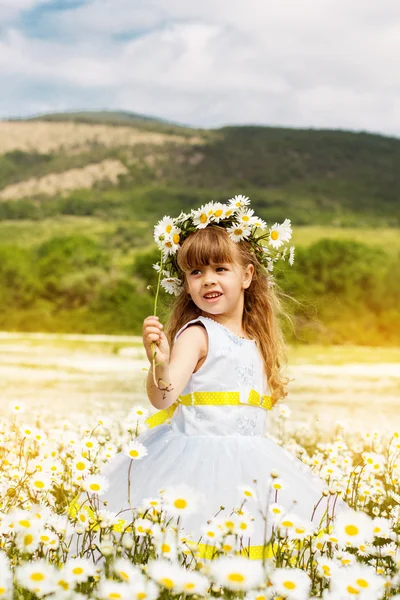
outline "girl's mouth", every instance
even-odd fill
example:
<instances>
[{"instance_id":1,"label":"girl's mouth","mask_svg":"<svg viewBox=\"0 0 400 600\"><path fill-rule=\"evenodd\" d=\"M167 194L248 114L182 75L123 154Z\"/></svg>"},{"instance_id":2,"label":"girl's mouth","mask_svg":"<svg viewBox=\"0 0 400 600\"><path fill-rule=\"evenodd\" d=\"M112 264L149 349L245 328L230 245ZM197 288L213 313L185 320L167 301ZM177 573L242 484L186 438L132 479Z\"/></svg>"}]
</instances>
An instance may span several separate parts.
<instances>
[{"instance_id":1,"label":"girl's mouth","mask_svg":"<svg viewBox=\"0 0 400 600\"><path fill-rule=\"evenodd\" d=\"M213 303L217 302L222 295L221 293L217 292L213 293L209 293L209 294L204 296L204 299L209 303Z\"/></svg>"}]
</instances>

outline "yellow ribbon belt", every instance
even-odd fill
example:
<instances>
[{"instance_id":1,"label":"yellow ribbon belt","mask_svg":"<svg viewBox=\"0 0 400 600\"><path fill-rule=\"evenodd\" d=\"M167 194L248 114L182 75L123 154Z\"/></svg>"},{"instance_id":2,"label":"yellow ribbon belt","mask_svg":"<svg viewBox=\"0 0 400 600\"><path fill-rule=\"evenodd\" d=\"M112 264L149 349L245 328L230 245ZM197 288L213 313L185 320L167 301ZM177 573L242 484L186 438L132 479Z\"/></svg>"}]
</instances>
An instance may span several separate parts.
<instances>
[{"instance_id":1,"label":"yellow ribbon belt","mask_svg":"<svg viewBox=\"0 0 400 600\"><path fill-rule=\"evenodd\" d=\"M256 390L251 389L248 397L246 401L241 401L241 393L237 391L235 392L194 392L181 396L168 408L157 412L146 419L147 425L151 428L159 425L172 418L175 411L179 404L187 406L196 405L212 405L216 406L227 405L247 405L258 406L267 410L271 410L273 405L271 396L261 396Z\"/></svg>"}]
</instances>

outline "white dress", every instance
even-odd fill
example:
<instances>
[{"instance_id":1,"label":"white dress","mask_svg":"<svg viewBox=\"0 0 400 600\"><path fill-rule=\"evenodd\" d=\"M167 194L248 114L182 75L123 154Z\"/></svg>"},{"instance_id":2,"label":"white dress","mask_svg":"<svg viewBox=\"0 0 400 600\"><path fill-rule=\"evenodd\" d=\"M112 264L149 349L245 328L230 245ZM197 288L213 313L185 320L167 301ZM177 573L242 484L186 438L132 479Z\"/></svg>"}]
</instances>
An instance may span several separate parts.
<instances>
[{"instance_id":1,"label":"white dress","mask_svg":"<svg viewBox=\"0 0 400 600\"><path fill-rule=\"evenodd\" d=\"M277 502L286 510L310 521L315 505L318 505L311 523L318 524L326 509L331 516L333 504L336 498L335 514L348 507L344 501L334 496L325 497L321 500L322 492L327 486L312 470L295 456L266 436L268 410L260 405L260 396L265 398L264 406L268 406L268 385L263 373L263 362L255 341L243 339L212 319L201 316L185 324L177 333L175 340L190 323L203 323L208 333L208 355L198 371L193 373L180 397L187 402L178 404L171 417L143 432L137 439L146 446L148 454L139 460L132 460L121 452L101 472L110 482L109 490L100 498L107 501L107 510L118 512L128 507L128 470L130 466L130 494L131 506L138 507L144 498L157 496L160 488L185 483L203 494L203 504L196 514L182 516L180 522L187 533L192 533L195 541L200 539L200 528L220 510L221 504L227 508L221 514L229 515L234 506L239 506L244 497L237 487L244 484L256 490L264 513L267 501L268 483L272 469L277 471L288 488L279 491ZM255 518L253 532L249 538L243 537L243 546L259 547L264 544L264 520L252 498L246 506ZM217 398L230 397L239 398L239 403L218 405ZM267 540L271 532L271 519L267 531ZM156 419L166 411L159 411L152 420ZM197 402L203 396L203 405Z\"/></svg>"}]
</instances>

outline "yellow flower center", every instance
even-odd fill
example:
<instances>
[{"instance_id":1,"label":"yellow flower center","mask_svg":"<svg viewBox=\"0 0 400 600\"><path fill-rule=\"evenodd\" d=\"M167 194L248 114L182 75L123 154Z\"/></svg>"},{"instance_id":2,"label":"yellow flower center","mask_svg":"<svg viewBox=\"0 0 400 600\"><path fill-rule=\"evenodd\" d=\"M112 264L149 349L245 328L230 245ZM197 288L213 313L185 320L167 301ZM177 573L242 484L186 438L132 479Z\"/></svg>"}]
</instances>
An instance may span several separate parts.
<instances>
[{"instance_id":1,"label":"yellow flower center","mask_svg":"<svg viewBox=\"0 0 400 600\"><path fill-rule=\"evenodd\" d=\"M119 575L120 575L122 579L129 581L129 577L127 573L123 571L119 571Z\"/></svg>"},{"instance_id":2,"label":"yellow flower center","mask_svg":"<svg viewBox=\"0 0 400 600\"><path fill-rule=\"evenodd\" d=\"M195 586L195 584L191 582L187 582L189 583L186 583L184 587L185 587L186 590L190 590L194 588Z\"/></svg>"},{"instance_id":3,"label":"yellow flower center","mask_svg":"<svg viewBox=\"0 0 400 600\"><path fill-rule=\"evenodd\" d=\"M249 221L249 216L247 215L243 215L242 218L242 220L246 222Z\"/></svg>"},{"instance_id":4,"label":"yellow flower center","mask_svg":"<svg viewBox=\"0 0 400 600\"><path fill-rule=\"evenodd\" d=\"M347 525L345 528L345 532L349 535L354 536L352 535L357 535L359 531L357 527L354 525Z\"/></svg>"},{"instance_id":5,"label":"yellow flower center","mask_svg":"<svg viewBox=\"0 0 400 600\"><path fill-rule=\"evenodd\" d=\"M76 468L81 471L85 469L85 464L83 462L79 462L76 464Z\"/></svg>"},{"instance_id":6,"label":"yellow flower center","mask_svg":"<svg viewBox=\"0 0 400 600\"><path fill-rule=\"evenodd\" d=\"M186 500L182 499L178 499L176 500L175 500L174 504L176 508L182 509L186 508L187 504Z\"/></svg>"},{"instance_id":7,"label":"yellow flower center","mask_svg":"<svg viewBox=\"0 0 400 600\"><path fill-rule=\"evenodd\" d=\"M296 588L296 584L292 581L286 581L284 582L284 586L287 590L288 589L292 590Z\"/></svg>"},{"instance_id":8,"label":"yellow flower center","mask_svg":"<svg viewBox=\"0 0 400 600\"><path fill-rule=\"evenodd\" d=\"M363 579L357 579L356 582L361 588L365 588L369 587L369 585L367 581Z\"/></svg>"},{"instance_id":9,"label":"yellow flower center","mask_svg":"<svg viewBox=\"0 0 400 600\"><path fill-rule=\"evenodd\" d=\"M174 584L174 583L171 579L167 578L162 578L160 581L164 586L170 589L173 588Z\"/></svg>"},{"instance_id":10,"label":"yellow flower center","mask_svg":"<svg viewBox=\"0 0 400 600\"><path fill-rule=\"evenodd\" d=\"M162 552L169 552L171 551L171 547L167 544L165 543L163 543L161 547Z\"/></svg>"},{"instance_id":11,"label":"yellow flower center","mask_svg":"<svg viewBox=\"0 0 400 600\"><path fill-rule=\"evenodd\" d=\"M33 541L33 536L30 534L28 534L24 536L24 545L30 545Z\"/></svg>"},{"instance_id":12,"label":"yellow flower center","mask_svg":"<svg viewBox=\"0 0 400 600\"><path fill-rule=\"evenodd\" d=\"M34 483L35 487L36 487L41 489L45 487L44 482L40 481L35 481Z\"/></svg>"},{"instance_id":13,"label":"yellow flower center","mask_svg":"<svg viewBox=\"0 0 400 600\"><path fill-rule=\"evenodd\" d=\"M69 584L64 580L59 580L58 583L58 585L64 589L64 590L68 590L69 588Z\"/></svg>"},{"instance_id":14,"label":"yellow flower center","mask_svg":"<svg viewBox=\"0 0 400 600\"><path fill-rule=\"evenodd\" d=\"M137 450L133 449L129 452L129 454L132 458L133 456L133 458L138 456L139 454Z\"/></svg>"},{"instance_id":15,"label":"yellow flower center","mask_svg":"<svg viewBox=\"0 0 400 600\"><path fill-rule=\"evenodd\" d=\"M219 217L221 216L223 212L222 209L219 209L215 211L214 214L215 217Z\"/></svg>"},{"instance_id":16,"label":"yellow flower center","mask_svg":"<svg viewBox=\"0 0 400 600\"><path fill-rule=\"evenodd\" d=\"M180 240L180 235L177 233L173 235L173 240L175 244L178 244Z\"/></svg>"},{"instance_id":17,"label":"yellow flower center","mask_svg":"<svg viewBox=\"0 0 400 600\"><path fill-rule=\"evenodd\" d=\"M234 234L237 235L242 235L243 231L241 228L237 228L234 230Z\"/></svg>"},{"instance_id":18,"label":"yellow flower center","mask_svg":"<svg viewBox=\"0 0 400 600\"><path fill-rule=\"evenodd\" d=\"M208 214L207 216L204 212L200 217L200 219L199 219L201 223L203 223L207 222L208 218Z\"/></svg>"},{"instance_id":19,"label":"yellow flower center","mask_svg":"<svg viewBox=\"0 0 400 600\"><path fill-rule=\"evenodd\" d=\"M36 581L42 581L46 578L45 577L43 573L35 572L37 573L32 573L30 576L31 580Z\"/></svg>"},{"instance_id":20,"label":"yellow flower center","mask_svg":"<svg viewBox=\"0 0 400 600\"><path fill-rule=\"evenodd\" d=\"M168 224L170 225L167 225L166 230L167 233L170 233L172 229L172 225Z\"/></svg>"},{"instance_id":21,"label":"yellow flower center","mask_svg":"<svg viewBox=\"0 0 400 600\"><path fill-rule=\"evenodd\" d=\"M29 521L27 520L20 520L19 523L22 527L29 528L31 525Z\"/></svg>"},{"instance_id":22,"label":"yellow flower center","mask_svg":"<svg viewBox=\"0 0 400 600\"><path fill-rule=\"evenodd\" d=\"M96 483L92 483L91 485L90 483L90 489L93 491L99 491L101 489L100 485Z\"/></svg>"},{"instance_id":23,"label":"yellow flower center","mask_svg":"<svg viewBox=\"0 0 400 600\"><path fill-rule=\"evenodd\" d=\"M282 526L287 527L292 527L294 523L289 520L285 520L283 521L282 522Z\"/></svg>"},{"instance_id":24,"label":"yellow flower center","mask_svg":"<svg viewBox=\"0 0 400 600\"><path fill-rule=\"evenodd\" d=\"M210 531L206 534L210 537L214 537L215 535L216 534L212 531Z\"/></svg>"},{"instance_id":25,"label":"yellow flower center","mask_svg":"<svg viewBox=\"0 0 400 600\"><path fill-rule=\"evenodd\" d=\"M230 573L228 577L229 580L235 582L240 583L244 581L245 581L245 577L240 573Z\"/></svg>"},{"instance_id":26,"label":"yellow flower center","mask_svg":"<svg viewBox=\"0 0 400 600\"><path fill-rule=\"evenodd\" d=\"M348 586L347 587L347 591L352 594L357 595L359 594L359 590L356 589L350 585Z\"/></svg>"},{"instance_id":27,"label":"yellow flower center","mask_svg":"<svg viewBox=\"0 0 400 600\"><path fill-rule=\"evenodd\" d=\"M278 232L275 230L271 232L271 237L273 240L277 240L279 236Z\"/></svg>"},{"instance_id":28,"label":"yellow flower center","mask_svg":"<svg viewBox=\"0 0 400 600\"><path fill-rule=\"evenodd\" d=\"M75 567L74 569L73 567L72 573L76 575L80 575L84 572L82 567Z\"/></svg>"},{"instance_id":29,"label":"yellow flower center","mask_svg":"<svg viewBox=\"0 0 400 600\"><path fill-rule=\"evenodd\" d=\"M118 599L122 598L121 594L117 592L111 592L110 594L109 592L108 598L112 599L113 600L120 600Z\"/></svg>"},{"instance_id":30,"label":"yellow flower center","mask_svg":"<svg viewBox=\"0 0 400 600\"><path fill-rule=\"evenodd\" d=\"M251 495L253 494L249 491L245 490L244 495L248 496L249 497L253 496Z\"/></svg>"}]
</instances>

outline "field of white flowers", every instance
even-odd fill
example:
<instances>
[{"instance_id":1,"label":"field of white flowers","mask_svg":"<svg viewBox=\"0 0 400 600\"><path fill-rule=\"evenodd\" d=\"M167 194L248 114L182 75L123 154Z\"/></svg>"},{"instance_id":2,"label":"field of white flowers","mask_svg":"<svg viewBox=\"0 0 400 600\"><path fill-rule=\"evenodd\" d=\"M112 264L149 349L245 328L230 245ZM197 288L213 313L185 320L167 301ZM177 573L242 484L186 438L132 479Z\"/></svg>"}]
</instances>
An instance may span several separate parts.
<instances>
[{"instance_id":1,"label":"field of white flowers","mask_svg":"<svg viewBox=\"0 0 400 600\"><path fill-rule=\"evenodd\" d=\"M296 454L326 480L326 494L336 494L340 489L343 498L357 511L339 514L333 526L327 522L320 530L281 509L278 472L266 473L275 492L269 507L257 506L256 493L252 488L243 488L243 502L227 517L216 516L204 526L201 546L179 527L179 516L196 508L195 494L178 488L164 489L157 497L147 498L127 516L109 512L100 502L108 484L99 471L118 452L124 452L134 460L140 460L146 450L135 437L146 429L147 407L135 406L126 419L114 421L104 416L82 418L82 422L65 418L57 420L39 414L30 419L22 402L12 401L0 421L0 598L115 599L141 599L199 597L247 598L251 600L323 598L327 600L400 598L400 435L362 434L337 425L335 439L321 441L307 428L299 428L294 436L286 431L285 422L291 411L281 404L278 417L280 422L278 442ZM240 543L241 532L251 529L251 516L255 506L274 523L272 539L266 540L265 560L250 560ZM80 492L86 493L88 509L72 510L71 503Z\"/></svg>"}]
</instances>

